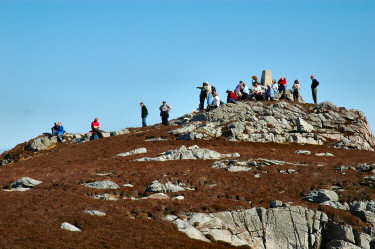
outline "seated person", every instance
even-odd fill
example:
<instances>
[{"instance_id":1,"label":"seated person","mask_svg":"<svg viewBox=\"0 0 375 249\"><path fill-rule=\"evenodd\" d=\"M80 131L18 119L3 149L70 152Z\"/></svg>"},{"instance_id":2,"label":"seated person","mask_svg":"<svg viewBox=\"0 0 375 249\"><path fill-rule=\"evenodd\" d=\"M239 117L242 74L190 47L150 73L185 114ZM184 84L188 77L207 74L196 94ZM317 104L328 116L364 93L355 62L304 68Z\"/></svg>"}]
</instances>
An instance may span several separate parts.
<instances>
[{"instance_id":1,"label":"seated person","mask_svg":"<svg viewBox=\"0 0 375 249\"><path fill-rule=\"evenodd\" d=\"M214 97L212 103L209 105L207 109L210 110L211 110L215 109L219 107L221 103L220 99L217 93L214 93L213 95Z\"/></svg>"},{"instance_id":2,"label":"seated person","mask_svg":"<svg viewBox=\"0 0 375 249\"><path fill-rule=\"evenodd\" d=\"M264 98L263 92L261 87L260 86L258 82L255 82L255 84L252 88L251 92L252 92L250 96L250 99L261 100Z\"/></svg>"},{"instance_id":3,"label":"seated person","mask_svg":"<svg viewBox=\"0 0 375 249\"><path fill-rule=\"evenodd\" d=\"M53 127L51 129L51 135L54 135L54 133L56 130L58 126L58 122L55 122Z\"/></svg>"},{"instance_id":4,"label":"seated person","mask_svg":"<svg viewBox=\"0 0 375 249\"><path fill-rule=\"evenodd\" d=\"M244 100L248 99L249 97L249 90L246 84L247 83L243 83L241 87L241 99Z\"/></svg>"},{"instance_id":5,"label":"seated person","mask_svg":"<svg viewBox=\"0 0 375 249\"><path fill-rule=\"evenodd\" d=\"M241 90L242 84L243 86L243 81L240 81L238 85L236 87L234 91L236 94L236 92L240 92Z\"/></svg>"},{"instance_id":6,"label":"seated person","mask_svg":"<svg viewBox=\"0 0 375 249\"><path fill-rule=\"evenodd\" d=\"M100 125L98 121L98 120L97 116L91 124L92 134L92 138L95 139L95 135L99 138L103 138L103 136L99 129L100 129Z\"/></svg>"},{"instance_id":7,"label":"seated person","mask_svg":"<svg viewBox=\"0 0 375 249\"><path fill-rule=\"evenodd\" d=\"M58 140L60 143L64 141L63 140L62 136L65 132L61 122L57 123L54 124L58 124L51 129L53 129L52 135L56 135ZM56 126L56 128L54 127Z\"/></svg>"},{"instance_id":8,"label":"seated person","mask_svg":"<svg viewBox=\"0 0 375 249\"><path fill-rule=\"evenodd\" d=\"M233 91L227 90L226 93L228 94L227 97L227 103L235 103L239 100L238 99L237 95L232 92Z\"/></svg>"},{"instance_id":9,"label":"seated person","mask_svg":"<svg viewBox=\"0 0 375 249\"><path fill-rule=\"evenodd\" d=\"M267 101L273 101L275 96L274 88L273 90L271 85L267 85L267 89L265 95Z\"/></svg>"}]
</instances>

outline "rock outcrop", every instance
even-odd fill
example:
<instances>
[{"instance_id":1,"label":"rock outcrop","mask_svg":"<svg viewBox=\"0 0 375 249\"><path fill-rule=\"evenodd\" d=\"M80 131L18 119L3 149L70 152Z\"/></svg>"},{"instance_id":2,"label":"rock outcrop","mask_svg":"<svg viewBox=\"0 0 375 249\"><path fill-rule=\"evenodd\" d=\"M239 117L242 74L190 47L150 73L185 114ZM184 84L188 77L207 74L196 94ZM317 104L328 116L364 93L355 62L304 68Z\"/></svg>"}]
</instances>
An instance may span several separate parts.
<instances>
[{"instance_id":1,"label":"rock outcrop","mask_svg":"<svg viewBox=\"0 0 375 249\"><path fill-rule=\"evenodd\" d=\"M367 234L356 231L351 226L338 224L328 219L328 217L325 213L318 211L314 211L304 207L298 206L291 206L281 207L281 201L278 206L276 201L274 207L269 209L259 207L245 210L230 211L217 213L193 213L183 216L167 215L165 219L174 223L177 227L179 231L183 232L193 239L201 240L206 242L219 241L223 241L235 246L249 246L250 248L265 249L294 248L303 249L334 248L364 248L369 249L373 239Z\"/></svg>"},{"instance_id":2,"label":"rock outcrop","mask_svg":"<svg viewBox=\"0 0 375 249\"><path fill-rule=\"evenodd\" d=\"M208 140L214 137L225 137L232 141L268 142L281 143L294 143L320 145L328 143L331 147L348 149L369 150L374 151L375 141L374 136L363 113L357 110L347 110L344 108L339 108L329 102L320 103L317 108L311 105L297 103L288 101L270 102L263 102L245 101L234 104L226 104L210 112L186 115L171 121L171 124L180 125L181 127L169 133L180 140L186 140L203 139Z\"/></svg>"},{"instance_id":3,"label":"rock outcrop","mask_svg":"<svg viewBox=\"0 0 375 249\"><path fill-rule=\"evenodd\" d=\"M192 160L199 159L204 160L219 159L231 157L239 157L241 156L237 153L229 154L222 154L218 152L212 150L200 148L196 145L194 145L189 147L183 146L180 147L180 148L162 153L156 157L152 158L151 157L147 157L136 159L136 161L162 161L177 160L194 159Z\"/></svg>"},{"instance_id":4,"label":"rock outcrop","mask_svg":"<svg viewBox=\"0 0 375 249\"><path fill-rule=\"evenodd\" d=\"M29 190L42 183L42 181L36 180L29 177L23 177L18 180L12 183L10 189L6 189L6 191L18 191L23 192Z\"/></svg>"}]
</instances>

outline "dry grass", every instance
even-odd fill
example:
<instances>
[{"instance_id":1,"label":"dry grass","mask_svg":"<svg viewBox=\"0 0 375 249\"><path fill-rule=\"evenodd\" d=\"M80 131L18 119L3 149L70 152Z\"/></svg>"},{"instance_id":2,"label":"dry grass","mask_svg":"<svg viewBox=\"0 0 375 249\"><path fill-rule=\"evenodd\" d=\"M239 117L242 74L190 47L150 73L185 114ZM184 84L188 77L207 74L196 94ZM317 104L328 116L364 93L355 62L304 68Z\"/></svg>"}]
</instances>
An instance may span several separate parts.
<instances>
[{"instance_id":1,"label":"dry grass","mask_svg":"<svg viewBox=\"0 0 375 249\"><path fill-rule=\"evenodd\" d=\"M268 207L271 201L278 200L321 210L327 213L332 219L358 227L365 226L363 222L349 213L302 201L302 196L313 189L328 188L334 185L342 187L345 191L339 193L342 201L366 199L375 199L375 190L359 184L368 173L360 173L349 170L344 176L336 170L339 165L353 166L365 162L375 162L375 152L333 149L325 146L305 146L294 144L284 144L237 142L229 142L222 138L210 141L178 141L167 133L172 127L160 127L134 128L131 134L91 141L83 144L59 144L54 148L34 154L23 150L24 144L17 147L11 154L13 158L28 156L32 158L14 163L0 168L0 184L3 188L24 175L44 182L28 192L10 192L0 191L1 206L0 211L0 244L2 248L232 248L224 243L213 243L209 244L190 239L182 233L178 232L174 225L161 219L167 214L179 215L189 212L214 212L255 207L259 206ZM136 162L132 160L142 156L113 157L117 154L141 147L146 147L148 151L147 156L155 156L160 153L184 145L195 145L224 153L239 152L242 160L260 158L274 159L306 164L308 166L270 166L245 172L232 173L210 167L214 161L191 160L160 162ZM127 200L111 201L93 200L92 195L107 192L122 197L141 197L151 194L144 191L154 179L165 179L184 182L189 185L195 187L196 191L186 191L179 193L170 193L169 196L184 195L186 199L182 201L162 200ZM125 183L133 184L134 188L121 188L117 190L93 190L80 185L80 183L106 179L114 181L121 186ZM324 157L297 155L293 152L299 149L309 150L314 154L318 152L332 152L336 157ZM84 230L78 234L61 230L59 225L65 221L76 225ZM94 209L106 211L107 217L94 217L84 213L83 209ZM167 137L169 141L153 142L145 142L146 137ZM291 168L298 170L299 174L280 175L279 170ZM97 176L97 172L111 172L111 176ZM258 180L253 177L256 173L262 174ZM262 170L267 170L268 174L263 174ZM209 184L218 184L211 188Z\"/></svg>"}]
</instances>

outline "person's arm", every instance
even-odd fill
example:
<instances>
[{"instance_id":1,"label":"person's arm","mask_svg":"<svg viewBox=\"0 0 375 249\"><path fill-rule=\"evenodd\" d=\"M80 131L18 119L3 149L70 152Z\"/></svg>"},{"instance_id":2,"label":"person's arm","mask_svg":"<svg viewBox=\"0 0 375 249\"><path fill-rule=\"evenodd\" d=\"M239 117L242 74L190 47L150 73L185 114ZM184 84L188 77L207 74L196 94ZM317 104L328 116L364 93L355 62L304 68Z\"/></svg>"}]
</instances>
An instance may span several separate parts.
<instances>
[{"instance_id":1,"label":"person's arm","mask_svg":"<svg viewBox=\"0 0 375 249\"><path fill-rule=\"evenodd\" d=\"M146 117L148 114L148 110L146 106L145 107L145 111Z\"/></svg>"},{"instance_id":2,"label":"person's arm","mask_svg":"<svg viewBox=\"0 0 375 249\"><path fill-rule=\"evenodd\" d=\"M173 108L170 106L168 106L168 112Z\"/></svg>"}]
</instances>

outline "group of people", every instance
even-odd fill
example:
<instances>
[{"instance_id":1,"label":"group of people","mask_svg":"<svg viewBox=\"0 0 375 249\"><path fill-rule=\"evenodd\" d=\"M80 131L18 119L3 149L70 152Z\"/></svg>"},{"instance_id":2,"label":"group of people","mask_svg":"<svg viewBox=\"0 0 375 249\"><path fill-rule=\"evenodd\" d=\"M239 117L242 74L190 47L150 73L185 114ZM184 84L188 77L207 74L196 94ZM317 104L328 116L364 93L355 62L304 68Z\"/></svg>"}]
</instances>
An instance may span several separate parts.
<instances>
[{"instance_id":1,"label":"group of people","mask_svg":"<svg viewBox=\"0 0 375 249\"><path fill-rule=\"evenodd\" d=\"M233 91L229 90L226 91L227 97L227 103L235 103L238 101L245 100L260 101L258 100L269 101L273 101L277 93L281 94L280 99L287 99L286 91L287 87L287 81L284 75L281 77L277 83L275 79L273 79L271 84L264 86L259 83L257 76L252 76L251 88L249 88L245 82L241 81L237 85ZM201 90L199 98L199 106L198 110L201 112L210 110L218 107L222 103L214 87L210 86L208 82L203 82L202 86L197 88ZM315 106L317 103L317 87L319 83L312 74L311 77L312 82L311 86L313 99ZM297 103L299 98L300 92L300 82L296 79L292 87L293 93L293 100ZM205 109L204 107L205 100L207 102L207 106Z\"/></svg>"},{"instance_id":2,"label":"group of people","mask_svg":"<svg viewBox=\"0 0 375 249\"><path fill-rule=\"evenodd\" d=\"M274 79L271 84L269 84L265 87L260 85L257 76L252 76L252 85L250 89L245 82L241 81L239 82L233 91L227 90L227 103L235 103L241 100L253 100L258 101L260 100L273 101L276 93L281 93L281 98L286 98L287 79L283 76L282 76L277 83ZM200 91L198 112L209 111L217 108L223 103L220 99L215 87L209 84L209 82L203 82L202 85L197 87ZM169 111L173 108L164 101L160 107L159 107L161 119L163 125L168 125ZM56 135L59 142L63 142L63 135L65 132L61 122L56 122L52 128L52 136ZM91 124L92 139L102 138L103 136L100 130L100 125L97 116ZM319 82L315 79L314 75L311 75L312 82L311 87L314 104L317 105L317 89ZM141 108L142 127L146 127L147 124L146 120L149 113L147 108L142 101L140 104ZM292 87L293 93L293 100L298 101L300 89L300 85L298 80L295 80ZM206 101L206 109L204 107Z\"/></svg>"}]
</instances>

